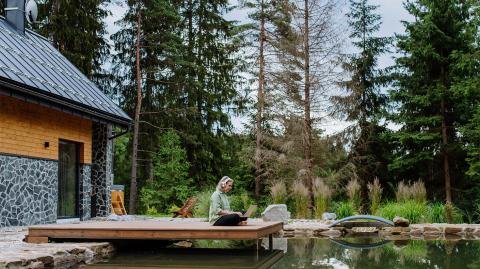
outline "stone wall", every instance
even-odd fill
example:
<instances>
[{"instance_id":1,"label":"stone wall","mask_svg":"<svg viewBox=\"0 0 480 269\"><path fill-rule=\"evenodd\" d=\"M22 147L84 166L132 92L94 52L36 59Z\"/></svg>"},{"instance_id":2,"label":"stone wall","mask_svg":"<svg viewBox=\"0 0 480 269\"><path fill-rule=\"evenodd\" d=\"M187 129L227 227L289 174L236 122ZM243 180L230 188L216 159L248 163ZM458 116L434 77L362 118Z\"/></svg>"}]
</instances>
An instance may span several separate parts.
<instances>
[{"instance_id":1,"label":"stone wall","mask_svg":"<svg viewBox=\"0 0 480 269\"><path fill-rule=\"evenodd\" d=\"M92 217L104 217L109 215L111 210L111 187L113 183L113 140L108 139L112 134L112 127L113 126L99 123L94 123L93 128L93 140L92 173L92 197L91 204L92 202L91 213Z\"/></svg>"},{"instance_id":2,"label":"stone wall","mask_svg":"<svg viewBox=\"0 0 480 269\"><path fill-rule=\"evenodd\" d=\"M79 188L80 194L79 209L79 213L81 220L87 220L91 218L91 197L92 193L91 172L91 165L84 164L80 166Z\"/></svg>"},{"instance_id":3,"label":"stone wall","mask_svg":"<svg viewBox=\"0 0 480 269\"><path fill-rule=\"evenodd\" d=\"M0 155L0 227L13 226L24 226L29 225L51 223L56 221L57 217L58 165L57 161L11 156Z\"/></svg>"}]
</instances>

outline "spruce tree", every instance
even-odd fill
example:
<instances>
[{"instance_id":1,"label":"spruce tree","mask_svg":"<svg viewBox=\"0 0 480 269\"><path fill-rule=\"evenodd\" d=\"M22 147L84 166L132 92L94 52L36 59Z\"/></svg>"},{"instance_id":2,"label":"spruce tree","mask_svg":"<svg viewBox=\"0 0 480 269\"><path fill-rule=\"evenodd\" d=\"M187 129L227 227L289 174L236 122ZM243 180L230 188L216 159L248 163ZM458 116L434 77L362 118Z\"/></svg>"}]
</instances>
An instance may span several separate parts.
<instances>
[{"instance_id":1,"label":"spruce tree","mask_svg":"<svg viewBox=\"0 0 480 269\"><path fill-rule=\"evenodd\" d=\"M38 32L51 39L54 46L71 62L90 79L101 80L105 75L105 71L101 69L101 66L109 55L109 46L104 38L105 32L105 24L104 20L108 14L105 5L109 3L109 0L44 0L40 5L40 15L38 20L42 22L39 26Z\"/></svg>"},{"instance_id":2,"label":"spruce tree","mask_svg":"<svg viewBox=\"0 0 480 269\"><path fill-rule=\"evenodd\" d=\"M178 30L180 22L178 10L179 2L166 0L156 0L152 1L127 1L128 11L119 23L121 29L112 36L116 50L114 72L117 78L122 100L122 105L127 112L135 116L135 128L132 149L132 170L130 192L130 211L136 211L137 201L137 190L145 184L145 179L152 179L153 167L148 163L153 163L153 155L159 146L156 142L165 124L170 118L168 113L161 113L166 109L171 108L171 102L175 103L176 94L172 93L176 67L178 63L182 48L181 38Z\"/></svg>"},{"instance_id":3,"label":"spruce tree","mask_svg":"<svg viewBox=\"0 0 480 269\"><path fill-rule=\"evenodd\" d=\"M377 177L385 179L387 161L385 157L387 147L382 142L381 133L385 132L385 128L378 123L382 117L381 113L386 104L386 98L382 91L382 87L386 79L384 73L378 66L378 58L387 51L390 42L390 38L376 36L381 26L381 16L375 13L378 6L369 4L369 0L350 0L350 11L347 15L351 32L350 37L356 53L348 55L343 65L343 69L351 76L349 80L343 81L338 84L346 91L343 95L333 96L332 99L336 106L337 115L342 119L355 123L345 130L352 143L349 160L354 166L362 188L362 197L367 198L367 182Z\"/></svg>"},{"instance_id":4,"label":"spruce tree","mask_svg":"<svg viewBox=\"0 0 480 269\"><path fill-rule=\"evenodd\" d=\"M231 126L229 113L234 112L241 104L237 87L239 82L243 65L239 51L243 44L241 37L242 29L233 22L227 20L222 16L231 9L227 0L189 0L184 2L181 10L182 22L182 35L186 49L182 61L182 66L178 74L183 79L177 90L182 93L184 112L182 119L173 124L179 132L186 146L188 159L191 165L190 170L191 175L199 185L210 184L218 179L221 174L229 154L228 138Z\"/></svg>"},{"instance_id":5,"label":"spruce tree","mask_svg":"<svg viewBox=\"0 0 480 269\"><path fill-rule=\"evenodd\" d=\"M478 32L478 25L473 12L478 5L475 1L449 0L440 1L432 0L423 0L419 1L408 1L405 6L416 19L411 22L405 22L406 34L398 37L398 47L403 56L396 59L395 84L396 88L391 97L395 103L397 112L392 119L402 127L394 135L398 143L398 154L390 167L397 174L398 178L414 180L422 178L435 189L443 183L446 202L451 206L452 200L452 186L462 181L464 175L465 155L459 134L459 127L464 125L472 116L473 108L478 106L478 94L464 95L479 85L470 85L479 70L465 71L466 67L478 68L470 56L477 54L476 36Z\"/></svg>"},{"instance_id":6,"label":"spruce tree","mask_svg":"<svg viewBox=\"0 0 480 269\"><path fill-rule=\"evenodd\" d=\"M262 193L267 180L270 176L271 169L268 166L267 161L270 148L269 141L271 137L270 122L275 119L271 110L272 106L272 98L275 93L275 81L273 69L275 68L276 62L275 55L281 53L282 49L280 44L286 37L285 35L290 31L291 13L291 2L287 0L258 0L244 3L246 7L252 10L248 17L254 22L250 25L252 30L250 34L252 41L247 44L254 50L253 55L248 58L252 59L250 72L255 79L256 87L256 97L253 130L255 137L255 195L258 199Z\"/></svg>"}]
</instances>

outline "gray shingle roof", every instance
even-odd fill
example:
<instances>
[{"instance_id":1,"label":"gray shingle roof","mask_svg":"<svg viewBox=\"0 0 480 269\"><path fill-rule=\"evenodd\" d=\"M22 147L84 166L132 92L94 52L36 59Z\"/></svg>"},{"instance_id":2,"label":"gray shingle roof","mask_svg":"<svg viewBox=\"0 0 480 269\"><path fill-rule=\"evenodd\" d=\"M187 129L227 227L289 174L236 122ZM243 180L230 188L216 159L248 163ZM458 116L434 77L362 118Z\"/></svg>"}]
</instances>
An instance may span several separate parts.
<instances>
[{"instance_id":1,"label":"gray shingle roof","mask_svg":"<svg viewBox=\"0 0 480 269\"><path fill-rule=\"evenodd\" d=\"M108 116L108 118L115 118L122 122L131 122L130 117L121 109L58 51L54 48L48 40L33 32L28 30L25 31L25 35L21 35L14 30L3 17L0 17L0 79L6 79L36 90L50 96L58 98L71 104L76 107L82 107L93 111L97 114Z\"/></svg>"}]
</instances>

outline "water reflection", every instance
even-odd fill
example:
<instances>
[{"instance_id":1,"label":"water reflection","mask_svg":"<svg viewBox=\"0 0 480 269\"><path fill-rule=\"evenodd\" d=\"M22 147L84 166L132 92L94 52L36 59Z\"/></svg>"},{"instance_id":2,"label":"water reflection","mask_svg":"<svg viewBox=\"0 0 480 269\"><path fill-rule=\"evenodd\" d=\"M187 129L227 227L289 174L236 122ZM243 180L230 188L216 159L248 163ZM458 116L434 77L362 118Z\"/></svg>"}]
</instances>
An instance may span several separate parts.
<instances>
[{"instance_id":1,"label":"water reflection","mask_svg":"<svg viewBox=\"0 0 480 269\"><path fill-rule=\"evenodd\" d=\"M85 269L134 268L152 268L205 269L233 268L252 269L265 269L269 268L284 256L284 252L277 250L272 251L247 249L216 249L212 248L206 249L183 249L168 248L160 250L148 252L121 253L107 262L103 262L93 265L86 266Z\"/></svg>"},{"instance_id":2,"label":"water reflection","mask_svg":"<svg viewBox=\"0 0 480 269\"><path fill-rule=\"evenodd\" d=\"M403 269L430 269L458 269L467 269L480 268L480 241L404 241L382 242L377 239L358 238L342 240L357 246L353 247L346 246L345 242L340 243L331 240L319 239L297 239L291 238L288 243L289 250L283 259L270 268L274 269L295 268L318 268L341 269L378 269L382 268ZM372 240L372 245L365 248L358 248L359 245L367 245L368 240Z\"/></svg>"},{"instance_id":3,"label":"water reflection","mask_svg":"<svg viewBox=\"0 0 480 269\"><path fill-rule=\"evenodd\" d=\"M273 251L261 250L257 252L255 242L227 241L202 241L194 242L194 248L189 249L169 248L159 249L153 252L121 253L108 262L96 265L90 268L130 268L134 267L159 268L175 268L179 269L194 268L228 268L285 269L290 268L367 269L458 269L480 269L480 241L422 241L418 240L410 241L395 241L387 242L374 238L345 238L341 241L316 238L290 238L274 240L274 247L280 248Z\"/></svg>"}]
</instances>

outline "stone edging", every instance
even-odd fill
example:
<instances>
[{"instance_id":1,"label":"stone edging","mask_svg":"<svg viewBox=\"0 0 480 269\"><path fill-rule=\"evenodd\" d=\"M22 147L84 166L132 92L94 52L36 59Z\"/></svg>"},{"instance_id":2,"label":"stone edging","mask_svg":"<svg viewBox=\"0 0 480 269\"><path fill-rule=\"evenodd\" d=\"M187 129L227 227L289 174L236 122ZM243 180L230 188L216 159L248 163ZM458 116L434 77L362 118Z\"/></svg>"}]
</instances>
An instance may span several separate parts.
<instances>
[{"instance_id":1,"label":"stone edging","mask_svg":"<svg viewBox=\"0 0 480 269\"><path fill-rule=\"evenodd\" d=\"M347 235L353 235L378 234L378 236L388 239L423 239L427 240L456 239L480 240L480 224L414 224L407 227L379 227L357 228L348 229L343 227L337 227L329 228L327 223L321 222L315 222L294 221L284 226L282 237L306 236L321 237L341 237Z\"/></svg>"},{"instance_id":2,"label":"stone edging","mask_svg":"<svg viewBox=\"0 0 480 269\"><path fill-rule=\"evenodd\" d=\"M22 241L27 232L27 227L11 227L7 228L0 228L0 268L27 268L31 269L42 268L69 268L83 264L93 263L100 260L106 259L113 256L115 250L112 244L103 242L91 243L59 243L37 244L29 244Z\"/></svg>"}]
</instances>

